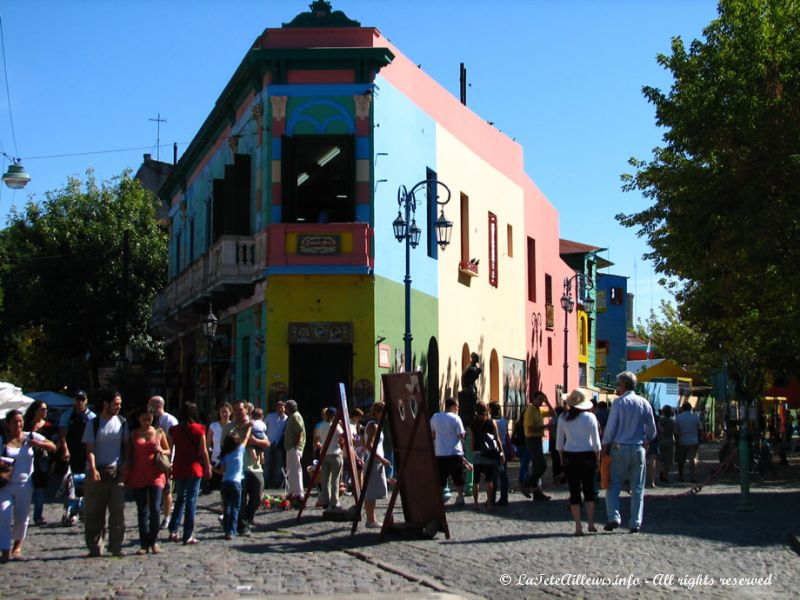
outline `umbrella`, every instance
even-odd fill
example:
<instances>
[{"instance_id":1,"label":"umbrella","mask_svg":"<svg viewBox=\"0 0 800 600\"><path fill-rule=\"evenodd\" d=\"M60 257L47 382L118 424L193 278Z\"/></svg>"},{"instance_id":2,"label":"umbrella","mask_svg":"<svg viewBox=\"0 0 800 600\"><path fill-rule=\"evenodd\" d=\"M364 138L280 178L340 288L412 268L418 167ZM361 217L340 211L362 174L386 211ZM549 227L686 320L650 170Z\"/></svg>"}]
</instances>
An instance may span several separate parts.
<instances>
[{"instance_id":1,"label":"umbrella","mask_svg":"<svg viewBox=\"0 0 800 600\"><path fill-rule=\"evenodd\" d=\"M22 394L22 389L7 382L0 382L0 419L4 419L9 411L15 409L23 411L35 400Z\"/></svg>"}]
</instances>

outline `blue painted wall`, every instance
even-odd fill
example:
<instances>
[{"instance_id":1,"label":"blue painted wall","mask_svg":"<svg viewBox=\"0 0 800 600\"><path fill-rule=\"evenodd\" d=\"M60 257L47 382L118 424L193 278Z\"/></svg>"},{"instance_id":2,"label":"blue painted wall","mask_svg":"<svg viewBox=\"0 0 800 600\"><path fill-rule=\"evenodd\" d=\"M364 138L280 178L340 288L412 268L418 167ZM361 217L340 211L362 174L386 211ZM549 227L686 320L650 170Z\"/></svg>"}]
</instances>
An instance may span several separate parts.
<instances>
[{"instance_id":1,"label":"blue painted wall","mask_svg":"<svg viewBox=\"0 0 800 600\"><path fill-rule=\"evenodd\" d=\"M377 76L374 97L373 157L374 163L373 194L375 275L402 283L405 271L405 253L404 244L397 242L393 235L392 224L398 212L397 194L400 184L409 188L426 177L426 168L436 171L436 123L382 77ZM428 234L426 196L420 192L416 216L417 224L422 230L420 245L411 251L411 272L413 288L434 297L438 296L437 261L427 256L426 241Z\"/></svg>"},{"instance_id":2,"label":"blue painted wall","mask_svg":"<svg viewBox=\"0 0 800 600\"><path fill-rule=\"evenodd\" d=\"M626 362L627 326L627 310L628 306L627 287L627 278L622 276L600 273L597 278L596 327L596 337L597 343L604 341L608 343L608 351L605 370L606 376L598 366L596 372L596 381L601 382L613 382L616 375L625 369ZM617 288L622 290L621 304L611 304L611 288Z\"/></svg>"}]
</instances>

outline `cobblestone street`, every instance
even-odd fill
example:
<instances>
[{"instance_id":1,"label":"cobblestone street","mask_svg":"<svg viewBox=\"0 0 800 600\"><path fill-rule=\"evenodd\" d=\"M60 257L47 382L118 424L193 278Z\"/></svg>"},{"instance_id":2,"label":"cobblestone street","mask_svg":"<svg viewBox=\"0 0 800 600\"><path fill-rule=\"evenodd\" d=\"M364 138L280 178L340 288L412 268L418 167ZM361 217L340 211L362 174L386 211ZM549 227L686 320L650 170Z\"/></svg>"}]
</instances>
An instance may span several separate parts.
<instances>
[{"instance_id":1,"label":"cobblestone street","mask_svg":"<svg viewBox=\"0 0 800 600\"><path fill-rule=\"evenodd\" d=\"M800 583L800 560L789 544L789 532L800 532L800 518L797 513L800 466L793 460L791 467L778 467L777 478L752 483L753 512L737 512L738 486L733 472L695 496L679 495L688 488L676 484L647 491L643 531L633 536L626 529L574 538L567 509L565 485L550 490L552 502L533 502L512 492L509 505L490 512L447 506L451 540L440 534L432 541L392 539L379 544L377 531L362 528L351 537L348 523L322 521L319 509L306 509L299 525L295 523L296 512L260 512L252 537L226 542L217 521L219 506L217 494L201 496L196 535L202 542L195 547L162 542L162 555L133 556L138 545L133 502L126 505L127 537L125 558L86 558L82 527L65 528L57 525L61 507L49 503L46 514L51 524L31 528L24 547L26 558L0 566L4 579L3 598L140 598L209 597L222 598L368 594L375 598L437 598L454 597L506 599L529 597L588 598L690 596L708 598L793 598ZM712 470L715 444L708 444L701 474ZM721 578L742 578L753 580L723 584ZM627 497L622 494L623 520L627 515ZM601 504L597 523L603 524L605 516Z\"/></svg>"}]
</instances>

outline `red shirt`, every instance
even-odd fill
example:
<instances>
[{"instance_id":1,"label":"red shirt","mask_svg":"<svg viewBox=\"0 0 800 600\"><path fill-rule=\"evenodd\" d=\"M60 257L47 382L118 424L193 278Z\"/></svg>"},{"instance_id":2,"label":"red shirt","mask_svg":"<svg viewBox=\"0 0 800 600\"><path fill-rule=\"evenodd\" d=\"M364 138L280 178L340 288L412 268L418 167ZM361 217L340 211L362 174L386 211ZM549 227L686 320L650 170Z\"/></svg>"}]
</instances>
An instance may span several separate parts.
<instances>
[{"instance_id":1,"label":"red shirt","mask_svg":"<svg viewBox=\"0 0 800 600\"><path fill-rule=\"evenodd\" d=\"M160 435L155 435L146 441L138 435L132 435L131 440L133 452L132 463L129 465L126 482L129 488L139 488L150 486L165 487L166 478L163 472L159 471L154 462L154 455L156 450L160 443Z\"/></svg>"},{"instance_id":2,"label":"red shirt","mask_svg":"<svg viewBox=\"0 0 800 600\"><path fill-rule=\"evenodd\" d=\"M183 423L171 427L169 431L175 450L172 473L174 479L181 479L199 477L204 476L201 448L205 443L206 428L198 423Z\"/></svg>"}]
</instances>

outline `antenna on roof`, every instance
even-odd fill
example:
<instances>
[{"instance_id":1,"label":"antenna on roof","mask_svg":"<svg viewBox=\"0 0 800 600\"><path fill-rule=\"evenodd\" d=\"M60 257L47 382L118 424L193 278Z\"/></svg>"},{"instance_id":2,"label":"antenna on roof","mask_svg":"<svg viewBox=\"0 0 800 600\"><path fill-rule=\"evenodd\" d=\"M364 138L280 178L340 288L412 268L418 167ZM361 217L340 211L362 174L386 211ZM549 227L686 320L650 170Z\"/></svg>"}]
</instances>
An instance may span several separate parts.
<instances>
[{"instance_id":1,"label":"antenna on roof","mask_svg":"<svg viewBox=\"0 0 800 600\"><path fill-rule=\"evenodd\" d=\"M160 123L162 122L166 123L167 121L166 119L162 119L159 112L156 118L150 118L149 121L157 122L157 142L156 146L157 152L157 160L160 160Z\"/></svg>"}]
</instances>

